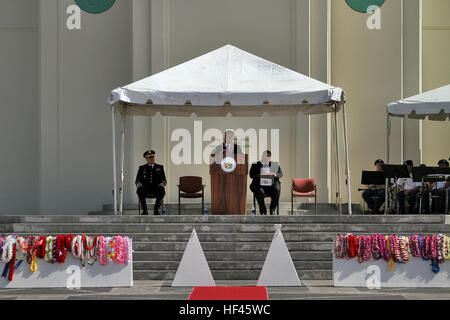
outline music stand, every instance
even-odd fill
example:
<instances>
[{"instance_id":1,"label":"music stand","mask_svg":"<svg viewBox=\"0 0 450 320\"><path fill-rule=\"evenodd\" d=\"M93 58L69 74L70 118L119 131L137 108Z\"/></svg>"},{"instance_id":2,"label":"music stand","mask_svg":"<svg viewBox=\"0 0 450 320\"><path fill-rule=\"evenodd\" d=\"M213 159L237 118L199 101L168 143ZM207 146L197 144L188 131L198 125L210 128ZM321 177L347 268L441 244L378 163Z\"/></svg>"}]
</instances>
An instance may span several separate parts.
<instances>
[{"instance_id":1,"label":"music stand","mask_svg":"<svg viewBox=\"0 0 450 320\"><path fill-rule=\"evenodd\" d=\"M423 178L426 176L435 174L435 168L429 167L414 167L412 171L413 175L413 181L416 182L423 182Z\"/></svg>"},{"instance_id":2,"label":"music stand","mask_svg":"<svg viewBox=\"0 0 450 320\"><path fill-rule=\"evenodd\" d=\"M383 164L382 166L384 175L386 180L386 194L388 191L387 186L388 188L389 183L388 183L390 179L394 179L396 195L397 195L398 191L397 179L402 178L410 178L410 175L406 165L397 165ZM386 197L387 210L385 210L385 214L389 211L390 213L390 204L388 200L388 197ZM399 213L399 207L397 204L397 213Z\"/></svg>"},{"instance_id":3,"label":"music stand","mask_svg":"<svg viewBox=\"0 0 450 320\"><path fill-rule=\"evenodd\" d=\"M384 185L385 183L384 173L381 171L362 171L361 184L364 185ZM378 197L378 196L374 196L371 198L375 198L375 199L377 203ZM359 191L366 190L368 189L359 189ZM364 209L363 212L364 214Z\"/></svg>"},{"instance_id":4,"label":"music stand","mask_svg":"<svg viewBox=\"0 0 450 320\"><path fill-rule=\"evenodd\" d=\"M413 182L422 182L421 191L422 193L425 187L430 191L429 196L429 201L431 205L432 199L433 197L430 188L430 183L435 183L441 181L446 181L446 175L450 174L450 168L432 167L427 167L423 166L421 167L413 168ZM420 207L420 212L422 212L422 204L423 200L421 198ZM448 202L446 197L446 207L448 206ZM429 183L426 186L425 182Z\"/></svg>"},{"instance_id":5,"label":"music stand","mask_svg":"<svg viewBox=\"0 0 450 320\"><path fill-rule=\"evenodd\" d=\"M366 185L384 185L385 183L385 177L384 172L380 171L363 171L362 174L361 184Z\"/></svg>"}]
</instances>

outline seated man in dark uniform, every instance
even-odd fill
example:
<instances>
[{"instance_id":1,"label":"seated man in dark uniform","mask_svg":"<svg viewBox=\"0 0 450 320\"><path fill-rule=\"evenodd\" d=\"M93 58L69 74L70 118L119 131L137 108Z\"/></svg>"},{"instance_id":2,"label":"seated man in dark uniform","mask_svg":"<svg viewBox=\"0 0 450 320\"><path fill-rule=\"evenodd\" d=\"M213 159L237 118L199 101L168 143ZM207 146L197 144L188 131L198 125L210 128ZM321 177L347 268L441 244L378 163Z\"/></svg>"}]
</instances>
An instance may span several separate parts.
<instances>
[{"instance_id":1,"label":"seated man in dark uniform","mask_svg":"<svg viewBox=\"0 0 450 320\"><path fill-rule=\"evenodd\" d=\"M379 210L382 205L385 201L385 185L370 185L368 190L365 190L362 195L363 198L367 204L369 209L369 214L382 214ZM383 171L382 166L384 163L384 161L380 159L377 159L374 164L376 168L376 171Z\"/></svg>"},{"instance_id":2,"label":"seated man in dark uniform","mask_svg":"<svg viewBox=\"0 0 450 320\"><path fill-rule=\"evenodd\" d=\"M163 166L155 163L155 151L151 150L147 151L143 155L147 162L147 164L140 166L137 175L135 183L137 188L137 192L141 206L143 211L142 215L148 215L146 200L145 196L149 193L155 194L156 198L154 209L154 214L159 216L159 208L163 199L165 195L165 187L167 183L165 174Z\"/></svg>"},{"instance_id":3,"label":"seated man in dark uniform","mask_svg":"<svg viewBox=\"0 0 450 320\"><path fill-rule=\"evenodd\" d=\"M448 181L441 181L435 183L431 185L431 194L434 196L438 196L438 214L444 214L446 207L445 200L447 197L447 189ZM422 200L424 212L426 214L430 214L430 190L424 189L422 195ZM449 168L449 161L443 159L438 162L438 166L441 168Z\"/></svg>"},{"instance_id":4,"label":"seated man in dark uniform","mask_svg":"<svg viewBox=\"0 0 450 320\"><path fill-rule=\"evenodd\" d=\"M271 155L271 151L265 151L262 155L262 161L252 164L250 171L250 178L253 179L250 188L254 194L259 206L261 216L262 215L267 215L267 210L264 201L265 193L269 194L271 198L270 209L270 214L273 215L278 203L280 195L280 184L279 180L283 175L282 171L278 163L270 161ZM261 176L273 176L273 183L270 185L266 185L266 183L261 183ZM271 179L267 179L266 181Z\"/></svg>"}]
</instances>

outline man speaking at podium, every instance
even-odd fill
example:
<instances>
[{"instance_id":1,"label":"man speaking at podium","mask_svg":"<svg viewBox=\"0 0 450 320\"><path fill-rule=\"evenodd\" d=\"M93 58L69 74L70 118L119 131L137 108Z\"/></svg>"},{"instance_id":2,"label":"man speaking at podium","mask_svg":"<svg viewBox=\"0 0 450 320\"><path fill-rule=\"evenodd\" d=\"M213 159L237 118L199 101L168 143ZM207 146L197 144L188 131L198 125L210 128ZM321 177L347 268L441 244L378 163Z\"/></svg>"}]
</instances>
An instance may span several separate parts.
<instances>
[{"instance_id":1,"label":"man speaking at podium","mask_svg":"<svg viewBox=\"0 0 450 320\"><path fill-rule=\"evenodd\" d=\"M270 214L273 215L278 203L280 195L280 179L283 175L281 168L277 162L271 162L271 151L267 150L262 155L262 160L252 165L250 172L250 178L253 179L250 188L258 202L261 215L267 215L267 210L264 202L265 194L269 194L271 198L270 209Z\"/></svg>"},{"instance_id":2,"label":"man speaking at podium","mask_svg":"<svg viewBox=\"0 0 450 320\"><path fill-rule=\"evenodd\" d=\"M216 156L219 155L223 155L225 152L225 157L233 157L233 155L238 154L243 154L242 150L240 146L234 143L234 132L229 130L225 132L224 142L216 147L216 151L215 152Z\"/></svg>"},{"instance_id":3,"label":"man speaking at podium","mask_svg":"<svg viewBox=\"0 0 450 320\"><path fill-rule=\"evenodd\" d=\"M216 162L216 164L220 164L224 158L230 157L233 158L235 154L239 165L244 163L243 153L240 146L234 143L234 132L230 130L225 131L224 142L216 147L214 154L211 154L210 163Z\"/></svg>"}]
</instances>

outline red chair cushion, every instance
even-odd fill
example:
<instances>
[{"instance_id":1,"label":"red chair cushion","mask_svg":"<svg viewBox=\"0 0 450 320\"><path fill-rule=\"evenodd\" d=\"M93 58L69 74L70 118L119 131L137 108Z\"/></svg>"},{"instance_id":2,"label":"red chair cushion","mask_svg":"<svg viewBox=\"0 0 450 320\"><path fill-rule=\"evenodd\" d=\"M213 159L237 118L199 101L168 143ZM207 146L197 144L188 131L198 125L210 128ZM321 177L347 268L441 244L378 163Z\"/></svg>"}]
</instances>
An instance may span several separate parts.
<instances>
[{"instance_id":1,"label":"red chair cushion","mask_svg":"<svg viewBox=\"0 0 450 320\"><path fill-rule=\"evenodd\" d=\"M192 176L183 176L185 177L180 177L179 182L181 192L192 194L200 192L202 189L202 177Z\"/></svg>"},{"instance_id":2,"label":"red chair cushion","mask_svg":"<svg viewBox=\"0 0 450 320\"><path fill-rule=\"evenodd\" d=\"M198 198L202 197L202 193L180 193L180 197L185 198Z\"/></svg>"},{"instance_id":3,"label":"red chair cushion","mask_svg":"<svg viewBox=\"0 0 450 320\"><path fill-rule=\"evenodd\" d=\"M314 193L293 193L293 196L300 197L314 197L317 195Z\"/></svg>"},{"instance_id":4,"label":"red chair cushion","mask_svg":"<svg viewBox=\"0 0 450 320\"><path fill-rule=\"evenodd\" d=\"M302 193L309 193L315 191L316 184L315 179L293 179L292 185L293 187L293 192Z\"/></svg>"}]
</instances>

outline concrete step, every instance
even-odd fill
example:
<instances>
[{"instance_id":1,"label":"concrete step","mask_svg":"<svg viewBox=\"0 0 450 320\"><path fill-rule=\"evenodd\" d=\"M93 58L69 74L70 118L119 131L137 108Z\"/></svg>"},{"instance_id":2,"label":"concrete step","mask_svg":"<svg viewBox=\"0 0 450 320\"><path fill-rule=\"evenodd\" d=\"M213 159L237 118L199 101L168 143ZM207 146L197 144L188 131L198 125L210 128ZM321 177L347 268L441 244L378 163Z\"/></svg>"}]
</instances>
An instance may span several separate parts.
<instances>
[{"instance_id":1,"label":"concrete step","mask_svg":"<svg viewBox=\"0 0 450 320\"><path fill-rule=\"evenodd\" d=\"M273 233L199 233L198 236L202 246L204 242L215 242L219 243L223 242L227 243L242 242L250 243L255 242L271 242L273 238ZM190 237L191 233L165 233L156 234L140 233L121 233L121 235L130 237L133 241L133 245L135 246L140 242L181 242L186 245ZM283 234L286 243L293 242L316 242L333 243L337 234L333 232L329 233L325 232L309 232L307 233L287 233ZM50 234L48 232L40 233L31 232L33 233L18 233L18 235L25 236L33 235L40 236L45 236ZM417 234L417 232L405 232L401 235L410 236ZM101 235L108 236L116 236L118 233L101 233ZM373 233L369 231L367 232L356 233L359 235L371 234ZM91 236L99 235L99 233L82 233ZM12 233L0 233L0 236L6 237ZM433 235L433 232L425 232L420 235Z\"/></svg>"},{"instance_id":2,"label":"concrete step","mask_svg":"<svg viewBox=\"0 0 450 320\"><path fill-rule=\"evenodd\" d=\"M256 242L271 242L273 238L273 233L253 233L249 234L237 233L198 233L198 236L201 243L206 242L223 242L232 243L236 241L249 243ZM121 235L130 237L133 241L134 245L140 242L182 242L186 244L190 237L191 233L160 233L156 234L142 233L122 233ZM314 232L310 233L288 233L283 235L286 242L292 241L303 242L311 241L314 242L333 242L336 235L335 233L325 233ZM21 233L18 235L27 236L31 235L42 236L48 235L50 233L36 233ZM116 236L118 233L103 233L100 235L109 236ZM99 233L84 233L87 235L92 236L99 235ZM7 236L11 233L1 233L0 236Z\"/></svg>"},{"instance_id":3,"label":"concrete step","mask_svg":"<svg viewBox=\"0 0 450 320\"><path fill-rule=\"evenodd\" d=\"M270 224L206 224L170 223L148 224L66 224L59 223L35 224L22 223L24 224L6 224L0 225L0 233L45 233L56 234L79 233L95 233L99 234L108 233L115 233L119 234L128 233L190 233L195 228L198 233L274 233L274 226ZM284 224L282 228L282 233L287 233L294 232L298 233L307 232L362 233L366 232L375 233L406 233L408 232L421 233L427 232L432 233L450 233L450 225L438 224L347 224Z\"/></svg>"},{"instance_id":4,"label":"concrete step","mask_svg":"<svg viewBox=\"0 0 450 320\"><path fill-rule=\"evenodd\" d=\"M233 271L234 270L257 270L261 271L265 261L208 261L208 264L211 270ZM172 271L176 272L177 271L180 261L133 261L133 270L157 270ZM294 261L295 269L304 270L332 270L332 261Z\"/></svg>"},{"instance_id":5,"label":"concrete step","mask_svg":"<svg viewBox=\"0 0 450 320\"><path fill-rule=\"evenodd\" d=\"M261 270L233 270L232 272L228 271L219 270L211 271L213 277L215 281L220 280L258 280ZM171 281L174 279L176 271L152 270L133 270L133 276L134 280L162 280ZM332 280L332 270L298 270L297 268L297 273L301 281L302 280Z\"/></svg>"},{"instance_id":6,"label":"concrete step","mask_svg":"<svg viewBox=\"0 0 450 320\"><path fill-rule=\"evenodd\" d=\"M205 254L207 261L264 261L267 255L267 251L230 251L210 252L206 251ZM168 252L154 251L135 251L133 255L133 261L180 261L183 255L183 251L172 251ZM325 251L291 251L290 253L293 261L332 261L332 254L331 250L329 252Z\"/></svg>"},{"instance_id":7,"label":"concrete step","mask_svg":"<svg viewBox=\"0 0 450 320\"><path fill-rule=\"evenodd\" d=\"M189 215L202 214L201 209L201 202L198 201L194 202L186 202L186 200L182 200L181 209L182 214ZM296 199L293 204L293 211L299 214L315 214L315 204L303 202L303 203ZM335 215L339 215L337 204L327 203L317 203L317 214ZM178 214L178 202L167 202L163 204L167 214ZM89 214L112 214L114 210L114 206L111 204L107 204L102 206L102 211L92 212ZM291 213L291 201L283 201L279 203L280 213ZM137 199L135 204L123 204L123 210L126 214L132 212L137 212L138 208ZM259 208L258 204L254 207L253 202L247 202L246 206L246 210L249 215L254 208L258 214L259 212ZM353 213L361 213L361 208L360 204L353 204L352 209ZM154 200L147 200L149 211L153 210ZM205 203L204 208L211 214L211 203ZM348 214L348 204L343 204L343 214ZM267 198L265 202L267 208L269 208L270 200Z\"/></svg>"},{"instance_id":8,"label":"concrete step","mask_svg":"<svg viewBox=\"0 0 450 320\"><path fill-rule=\"evenodd\" d=\"M300 279L332 280L332 257L333 241L337 233L373 234L373 233L410 235L419 234L423 235L441 233L450 234L450 225L446 224L446 216L431 215L389 216L378 216L322 214L316 215L303 214L299 215L261 216L257 215L235 216L188 215L141 216L133 215L116 216L106 215L74 216L0 216L0 233L5 236L11 234L30 235L83 234L113 236L119 234L132 237L134 251L133 258L134 280L172 280L178 267L193 228L195 228L215 280L257 280L263 265L275 231L274 224L282 224L283 235Z\"/></svg>"},{"instance_id":9,"label":"concrete step","mask_svg":"<svg viewBox=\"0 0 450 320\"><path fill-rule=\"evenodd\" d=\"M201 242L202 249L206 252L211 251L268 251L271 243L270 241L266 242L227 242L229 243L221 242ZM134 242L133 247L134 251L184 251L187 244L186 242ZM333 242L288 242L287 245L288 249L294 251L329 251L333 249Z\"/></svg>"},{"instance_id":10,"label":"concrete step","mask_svg":"<svg viewBox=\"0 0 450 320\"><path fill-rule=\"evenodd\" d=\"M95 224L132 224L165 223L234 223L279 224L287 224L291 223L298 224L338 223L343 224L377 224L381 223L410 224L444 224L446 221L446 216L440 215L391 215L383 216L379 215L373 216L366 215L338 216L334 215L322 216L309 215L297 216L288 215L286 216L272 216L248 215L244 216L234 215L200 215L188 216L190 215L172 216L165 215L155 216L151 215L145 216L131 215L133 216L0 216L0 224L18 224L22 223L45 224L80 224L84 223Z\"/></svg>"}]
</instances>

